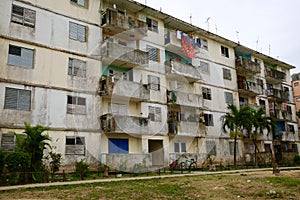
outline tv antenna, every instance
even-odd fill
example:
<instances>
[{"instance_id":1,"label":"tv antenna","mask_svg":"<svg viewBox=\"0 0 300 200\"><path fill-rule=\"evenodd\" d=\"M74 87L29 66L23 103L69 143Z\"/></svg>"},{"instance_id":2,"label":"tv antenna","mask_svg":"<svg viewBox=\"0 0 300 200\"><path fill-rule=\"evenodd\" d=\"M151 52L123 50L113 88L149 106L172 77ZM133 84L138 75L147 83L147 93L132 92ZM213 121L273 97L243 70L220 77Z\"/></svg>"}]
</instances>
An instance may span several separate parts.
<instances>
[{"instance_id":1,"label":"tv antenna","mask_svg":"<svg viewBox=\"0 0 300 200\"><path fill-rule=\"evenodd\" d=\"M208 17L206 20L207 26L207 31L209 31L209 20L212 18Z\"/></svg>"}]
</instances>

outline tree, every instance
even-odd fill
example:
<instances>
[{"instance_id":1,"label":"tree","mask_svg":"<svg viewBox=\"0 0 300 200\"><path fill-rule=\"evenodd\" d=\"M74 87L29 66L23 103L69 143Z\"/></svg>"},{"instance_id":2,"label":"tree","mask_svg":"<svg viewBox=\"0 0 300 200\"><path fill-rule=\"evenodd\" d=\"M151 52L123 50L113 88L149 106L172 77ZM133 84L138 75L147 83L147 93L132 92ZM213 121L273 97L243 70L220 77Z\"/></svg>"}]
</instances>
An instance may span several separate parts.
<instances>
[{"instance_id":1,"label":"tree","mask_svg":"<svg viewBox=\"0 0 300 200\"><path fill-rule=\"evenodd\" d=\"M299 109L296 113L296 115L299 119L300 117L300 111Z\"/></svg>"},{"instance_id":2,"label":"tree","mask_svg":"<svg viewBox=\"0 0 300 200\"><path fill-rule=\"evenodd\" d=\"M274 147L274 140L276 131L278 131L277 124L276 120L275 119L271 117L267 117L267 126L266 128L268 132L268 136L271 132L272 136L272 143L271 150L272 156L273 170L273 174L279 173L280 172L278 168L278 165L276 157L276 153Z\"/></svg>"},{"instance_id":3,"label":"tree","mask_svg":"<svg viewBox=\"0 0 300 200\"><path fill-rule=\"evenodd\" d=\"M259 152L258 148L256 143L259 136L262 135L263 135L264 131L269 125L269 120L270 120L267 116L266 118L266 113L264 109L262 108L257 109L259 110L252 109L252 115L251 117L253 129L252 126L250 131L249 129L250 137L255 147L254 152L255 156L254 157L255 161L255 165L257 165L257 152Z\"/></svg>"},{"instance_id":4,"label":"tree","mask_svg":"<svg viewBox=\"0 0 300 200\"><path fill-rule=\"evenodd\" d=\"M230 132L230 137L234 139L234 165L235 169L237 169L236 160L236 154L237 148L236 150L237 144L237 138L242 135L243 130L246 129L250 129L251 119L251 113L252 111L250 107L245 107L239 110L235 105L229 104L227 108L230 112L221 117L223 123L222 128L225 133L226 133L229 128Z\"/></svg>"},{"instance_id":5,"label":"tree","mask_svg":"<svg viewBox=\"0 0 300 200\"><path fill-rule=\"evenodd\" d=\"M43 152L46 148L47 145L50 149L51 148L50 144L47 142L51 141L50 137L47 135L43 134L44 131L49 130L49 129L50 128L39 125L35 126L31 126L30 124L25 122L25 129L24 134L25 132L26 136L23 140L19 149L29 153L30 155L30 166L31 170L36 171L40 170L42 167Z\"/></svg>"}]
</instances>

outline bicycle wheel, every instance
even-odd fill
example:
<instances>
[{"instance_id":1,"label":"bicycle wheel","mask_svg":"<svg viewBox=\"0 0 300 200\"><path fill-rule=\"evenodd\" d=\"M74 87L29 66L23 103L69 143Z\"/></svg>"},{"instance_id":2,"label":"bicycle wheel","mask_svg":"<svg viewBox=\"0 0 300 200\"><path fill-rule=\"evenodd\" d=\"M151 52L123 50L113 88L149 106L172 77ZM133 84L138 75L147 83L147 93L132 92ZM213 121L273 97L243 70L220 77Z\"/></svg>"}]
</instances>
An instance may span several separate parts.
<instances>
[{"instance_id":1,"label":"bicycle wheel","mask_svg":"<svg viewBox=\"0 0 300 200\"><path fill-rule=\"evenodd\" d=\"M197 163L196 162L192 162L189 167L190 172L191 171L195 171L197 168Z\"/></svg>"},{"instance_id":2,"label":"bicycle wheel","mask_svg":"<svg viewBox=\"0 0 300 200\"><path fill-rule=\"evenodd\" d=\"M180 169L186 169L186 167L187 167L185 162L181 162L180 165Z\"/></svg>"}]
</instances>

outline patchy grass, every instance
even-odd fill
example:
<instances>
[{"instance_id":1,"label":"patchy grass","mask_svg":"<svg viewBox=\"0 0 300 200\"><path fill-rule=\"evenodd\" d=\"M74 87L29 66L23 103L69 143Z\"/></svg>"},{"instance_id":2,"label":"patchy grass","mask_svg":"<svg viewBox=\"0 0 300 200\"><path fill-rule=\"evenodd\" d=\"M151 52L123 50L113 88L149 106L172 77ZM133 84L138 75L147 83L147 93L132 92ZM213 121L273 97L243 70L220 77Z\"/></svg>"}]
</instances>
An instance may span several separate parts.
<instances>
[{"instance_id":1,"label":"patchy grass","mask_svg":"<svg viewBox=\"0 0 300 200\"><path fill-rule=\"evenodd\" d=\"M89 184L79 185L61 186L42 188L37 188L18 190L8 191L0 193L0 199L144 199L232 199L300 199L300 171L282 171L278 177L269 172L256 172L239 174L203 175L188 177L167 178L147 180L141 180L113 182Z\"/></svg>"}]
</instances>

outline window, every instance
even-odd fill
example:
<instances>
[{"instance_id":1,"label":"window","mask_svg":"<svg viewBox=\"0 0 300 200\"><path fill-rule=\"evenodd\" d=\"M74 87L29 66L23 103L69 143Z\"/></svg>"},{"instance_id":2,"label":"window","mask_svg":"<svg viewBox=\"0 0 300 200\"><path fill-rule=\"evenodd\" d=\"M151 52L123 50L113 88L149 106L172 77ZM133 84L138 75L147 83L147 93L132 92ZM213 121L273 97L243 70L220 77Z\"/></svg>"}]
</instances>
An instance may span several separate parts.
<instances>
[{"instance_id":1,"label":"window","mask_svg":"<svg viewBox=\"0 0 300 200\"><path fill-rule=\"evenodd\" d=\"M161 114L161 109L162 108L158 107L149 106L149 116L151 121L161 122L162 121Z\"/></svg>"},{"instance_id":2,"label":"window","mask_svg":"<svg viewBox=\"0 0 300 200\"><path fill-rule=\"evenodd\" d=\"M202 73L209 74L209 64L206 62L200 61L200 69Z\"/></svg>"},{"instance_id":3,"label":"window","mask_svg":"<svg viewBox=\"0 0 300 200\"><path fill-rule=\"evenodd\" d=\"M298 102L300 102L300 97L297 97L296 100Z\"/></svg>"},{"instance_id":4,"label":"window","mask_svg":"<svg viewBox=\"0 0 300 200\"><path fill-rule=\"evenodd\" d=\"M203 38L196 37L194 41L194 45L199 46L197 47L201 48L205 50L208 50L208 43L206 39L201 39Z\"/></svg>"},{"instance_id":5,"label":"window","mask_svg":"<svg viewBox=\"0 0 300 200\"><path fill-rule=\"evenodd\" d=\"M148 30L155 32L158 32L158 22L155 20L148 18L146 20L148 26Z\"/></svg>"},{"instance_id":6,"label":"window","mask_svg":"<svg viewBox=\"0 0 300 200\"><path fill-rule=\"evenodd\" d=\"M149 54L148 53L149 60L156 61L156 62L160 62L160 50L157 48L153 47L149 45L146 46L146 50Z\"/></svg>"},{"instance_id":7,"label":"window","mask_svg":"<svg viewBox=\"0 0 300 200\"><path fill-rule=\"evenodd\" d=\"M233 141L229 141L229 145L230 155L234 155L234 142ZM236 143L236 153L238 156L239 152L238 154L239 150L238 147L238 143Z\"/></svg>"},{"instance_id":8,"label":"window","mask_svg":"<svg viewBox=\"0 0 300 200\"><path fill-rule=\"evenodd\" d=\"M12 45L9 45L8 62L9 65L11 65L28 68L33 68L34 52L34 50L21 47Z\"/></svg>"},{"instance_id":9,"label":"window","mask_svg":"<svg viewBox=\"0 0 300 200\"><path fill-rule=\"evenodd\" d=\"M224 92L225 98L225 102L228 104L233 104L233 94L230 92Z\"/></svg>"},{"instance_id":10,"label":"window","mask_svg":"<svg viewBox=\"0 0 300 200\"><path fill-rule=\"evenodd\" d=\"M69 1L79 4L77 5L85 6L86 4L86 0L71 0Z\"/></svg>"},{"instance_id":11,"label":"window","mask_svg":"<svg viewBox=\"0 0 300 200\"><path fill-rule=\"evenodd\" d=\"M223 78L227 80L231 80L231 73L230 69L223 68Z\"/></svg>"},{"instance_id":12,"label":"window","mask_svg":"<svg viewBox=\"0 0 300 200\"><path fill-rule=\"evenodd\" d=\"M288 124L288 128L289 132L294 133L295 133L294 125L292 125Z\"/></svg>"},{"instance_id":13,"label":"window","mask_svg":"<svg viewBox=\"0 0 300 200\"><path fill-rule=\"evenodd\" d=\"M160 90L160 78L155 76L149 75L148 76L148 85L151 90L161 91Z\"/></svg>"},{"instance_id":14,"label":"window","mask_svg":"<svg viewBox=\"0 0 300 200\"><path fill-rule=\"evenodd\" d=\"M207 155L217 155L216 149L216 145L215 141L206 141L206 147Z\"/></svg>"},{"instance_id":15,"label":"window","mask_svg":"<svg viewBox=\"0 0 300 200\"><path fill-rule=\"evenodd\" d=\"M208 126L214 126L213 119L213 115L211 114L204 114L205 125Z\"/></svg>"},{"instance_id":16,"label":"window","mask_svg":"<svg viewBox=\"0 0 300 200\"><path fill-rule=\"evenodd\" d=\"M86 42L86 26L85 26L71 22L69 22L69 38L75 40L81 41L82 42Z\"/></svg>"},{"instance_id":17,"label":"window","mask_svg":"<svg viewBox=\"0 0 300 200\"><path fill-rule=\"evenodd\" d=\"M114 154L128 154L129 149L128 140L129 139L109 139L109 153Z\"/></svg>"},{"instance_id":18,"label":"window","mask_svg":"<svg viewBox=\"0 0 300 200\"><path fill-rule=\"evenodd\" d=\"M177 153L185 153L186 151L186 143L184 142L174 142L174 152Z\"/></svg>"},{"instance_id":19,"label":"window","mask_svg":"<svg viewBox=\"0 0 300 200\"><path fill-rule=\"evenodd\" d=\"M70 114L84 114L82 115L86 114L86 99L81 97L67 96L67 113Z\"/></svg>"},{"instance_id":20,"label":"window","mask_svg":"<svg viewBox=\"0 0 300 200\"><path fill-rule=\"evenodd\" d=\"M11 22L20 24L26 26L34 28L35 26L36 12L32 10L15 5L13 5L12 8L12 13Z\"/></svg>"},{"instance_id":21,"label":"window","mask_svg":"<svg viewBox=\"0 0 300 200\"><path fill-rule=\"evenodd\" d=\"M76 59L70 58L69 57L68 71L68 75L76 76L86 78L87 63L84 61Z\"/></svg>"},{"instance_id":22,"label":"window","mask_svg":"<svg viewBox=\"0 0 300 200\"><path fill-rule=\"evenodd\" d=\"M211 90L212 89L208 88L202 87L202 94L204 99L211 100L212 99Z\"/></svg>"},{"instance_id":23,"label":"window","mask_svg":"<svg viewBox=\"0 0 300 200\"><path fill-rule=\"evenodd\" d=\"M6 87L5 90L5 96L4 109L10 109L21 110L30 111L31 107L31 91L27 90L26 90L11 88Z\"/></svg>"},{"instance_id":24,"label":"window","mask_svg":"<svg viewBox=\"0 0 300 200\"><path fill-rule=\"evenodd\" d=\"M221 46L221 55L226 57L229 58L229 51L227 47Z\"/></svg>"},{"instance_id":25,"label":"window","mask_svg":"<svg viewBox=\"0 0 300 200\"><path fill-rule=\"evenodd\" d=\"M13 152L15 147L15 135L13 134L4 134L3 132L1 139L1 150L5 151L6 152Z\"/></svg>"},{"instance_id":26,"label":"window","mask_svg":"<svg viewBox=\"0 0 300 200\"><path fill-rule=\"evenodd\" d=\"M66 145L65 154L72 155L85 155L85 137L73 136L66 136Z\"/></svg>"},{"instance_id":27,"label":"window","mask_svg":"<svg viewBox=\"0 0 300 200\"><path fill-rule=\"evenodd\" d=\"M127 115L128 111L127 105L123 104L111 103L109 104L109 108L108 108L110 113L123 115Z\"/></svg>"},{"instance_id":28,"label":"window","mask_svg":"<svg viewBox=\"0 0 300 200\"><path fill-rule=\"evenodd\" d=\"M295 87L299 86L299 82L295 82L294 84L294 88Z\"/></svg>"}]
</instances>

